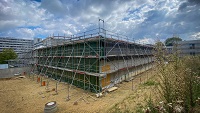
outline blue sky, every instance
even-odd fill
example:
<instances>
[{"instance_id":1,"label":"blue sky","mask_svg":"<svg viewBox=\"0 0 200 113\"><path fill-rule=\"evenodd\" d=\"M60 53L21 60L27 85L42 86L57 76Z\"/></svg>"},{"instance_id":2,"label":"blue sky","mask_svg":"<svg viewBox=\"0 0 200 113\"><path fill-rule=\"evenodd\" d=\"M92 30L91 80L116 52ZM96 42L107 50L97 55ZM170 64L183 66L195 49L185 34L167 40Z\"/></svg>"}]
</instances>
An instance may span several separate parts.
<instances>
[{"instance_id":1,"label":"blue sky","mask_svg":"<svg viewBox=\"0 0 200 113\"><path fill-rule=\"evenodd\" d=\"M111 31L115 31L121 34L127 35L128 37L133 38L138 42L143 43L153 43L159 39L159 40L163 41L167 38L174 36L178 36L184 40L189 40L200 39L200 0L0 0L0 36L7 36L19 38L33 39L34 37L43 38L49 36L53 34L66 35L71 35L98 27L98 18L104 19L105 23L105 28Z\"/></svg>"}]
</instances>

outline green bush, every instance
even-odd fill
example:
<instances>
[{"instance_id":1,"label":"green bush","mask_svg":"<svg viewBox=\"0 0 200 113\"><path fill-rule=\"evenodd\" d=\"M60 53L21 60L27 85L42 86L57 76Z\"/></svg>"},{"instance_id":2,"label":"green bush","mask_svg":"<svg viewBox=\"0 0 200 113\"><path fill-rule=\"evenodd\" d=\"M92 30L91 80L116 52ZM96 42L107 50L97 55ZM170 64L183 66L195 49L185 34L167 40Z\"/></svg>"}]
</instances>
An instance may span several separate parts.
<instances>
[{"instance_id":1,"label":"green bush","mask_svg":"<svg viewBox=\"0 0 200 113\"><path fill-rule=\"evenodd\" d=\"M0 54L0 64L4 64L7 63L6 60L14 59L17 58L17 54L15 53L13 49L9 48L10 49L3 49L2 53L1 51Z\"/></svg>"}]
</instances>

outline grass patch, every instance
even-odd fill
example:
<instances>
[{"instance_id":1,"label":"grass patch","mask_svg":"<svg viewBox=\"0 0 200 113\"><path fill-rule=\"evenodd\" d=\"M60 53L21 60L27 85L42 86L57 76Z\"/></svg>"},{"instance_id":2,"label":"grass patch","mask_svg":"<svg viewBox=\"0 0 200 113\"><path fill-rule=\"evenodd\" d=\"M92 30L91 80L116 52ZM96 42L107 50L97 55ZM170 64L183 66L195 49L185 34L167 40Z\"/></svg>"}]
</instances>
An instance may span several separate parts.
<instances>
[{"instance_id":1,"label":"grass patch","mask_svg":"<svg viewBox=\"0 0 200 113\"><path fill-rule=\"evenodd\" d=\"M146 81L144 84L143 82L143 86L149 86L158 85L158 83L152 80L150 80Z\"/></svg>"},{"instance_id":2,"label":"grass patch","mask_svg":"<svg viewBox=\"0 0 200 113\"><path fill-rule=\"evenodd\" d=\"M143 108L144 108L141 104L137 104L136 111L136 113L144 113Z\"/></svg>"}]
</instances>

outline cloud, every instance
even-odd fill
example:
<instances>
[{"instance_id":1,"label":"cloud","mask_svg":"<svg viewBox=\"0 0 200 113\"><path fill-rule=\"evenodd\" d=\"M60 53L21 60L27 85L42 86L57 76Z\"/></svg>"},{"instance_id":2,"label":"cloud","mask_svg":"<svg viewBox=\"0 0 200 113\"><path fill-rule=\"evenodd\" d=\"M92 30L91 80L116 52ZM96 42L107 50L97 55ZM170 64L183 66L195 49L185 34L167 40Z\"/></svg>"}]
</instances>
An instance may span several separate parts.
<instances>
[{"instance_id":1,"label":"cloud","mask_svg":"<svg viewBox=\"0 0 200 113\"><path fill-rule=\"evenodd\" d=\"M156 40L152 38L148 38L144 37L146 38L136 40L135 42L141 44L153 44L157 41Z\"/></svg>"},{"instance_id":2,"label":"cloud","mask_svg":"<svg viewBox=\"0 0 200 113\"><path fill-rule=\"evenodd\" d=\"M145 43L148 42L152 43L152 41L158 38L162 40L171 37L176 34L185 40L189 39L196 33L200 32L200 20L199 22L200 14L200 4L199 0L172 0L168 1L164 0L108 0L67 0L51 0L33 1L21 0L17 1L13 0L0 0L0 36L11 36L19 38L24 38L45 37L53 34L66 35L70 35L87 30L93 29L98 27L98 18L104 19L105 23L105 28L111 31L126 35L131 39L139 40Z\"/></svg>"},{"instance_id":3,"label":"cloud","mask_svg":"<svg viewBox=\"0 0 200 113\"><path fill-rule=\"evenodd\" d=\"M196 32L198 33L194 33L192 36L191 34L191 38L196 39L200 39L200 32Z\"/></svg>"},{"instance_id":4,"label":"cloud","mask_svg":"<svg viewBox=\"0 0 200 113\"><path fill-rule=\"evenodd\" d=\"M52 1L46 0L42 0L41 3L40 7L45 9L56 16L62 16L66 14L67 10L66 11L65 7L60 0L50 0Z\"/></svg>"},{"instance_id":5,"label":"cloud","mask_svg":"<svg viewBox=\"0 0 200 113\"><path fill-rule=\"evenodd\" d=\"M33 2L26 2L21 0L17 1L11 0L4 0L6 1L1 1L0 4L1 11L0 12L0 20L1 22L0 31L5 30L10 30L14 29L18 27L24 26L28 26L32 25L32 26L36 25L40 25L41 21L47 17L49 16L47 14L46 16L44 9L38 9L39 3Z\"/></svg>"}]
</instances>

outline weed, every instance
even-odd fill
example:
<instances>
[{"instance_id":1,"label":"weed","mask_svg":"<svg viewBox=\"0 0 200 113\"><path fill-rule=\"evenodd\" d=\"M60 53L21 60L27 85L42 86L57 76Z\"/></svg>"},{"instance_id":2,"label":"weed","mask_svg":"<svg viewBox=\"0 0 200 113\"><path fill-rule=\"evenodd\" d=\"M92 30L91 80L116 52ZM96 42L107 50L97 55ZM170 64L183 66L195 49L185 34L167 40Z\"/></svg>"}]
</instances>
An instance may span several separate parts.
<instances>
[{"instance_id":1,"label":"weed","mask_svg":"<svg viewBox=\"0 0 200 113\"><path fill-rule=\"evenodd\" d=\"M136 111L135 109L136 113L144 113L144 109L143 111L144 107L140 104L137 104Z\"/></svg>"},{"instance_id":2,"label":"weed","mask_svg":"<svg viewBox=\"0 0 200 113\"><path fill-rule=\"evenodd\" d=\"M148 80L147 82L143 83L143 86L149 86L158 85L158 83L152 80Z\"/></svg>"},{"instance_id":3,"label":"weed","mask_svg":"<svg viewBox=\"0 0 200 113\"><path fill-rule=\"evenodd\" d=\"M199 97L200 97L200 90L199 92L200 86L200 80L196 79L200 76L200 56L192 57L193 56L180 58L178 54L179 53L176 45L174 49L174 54L170 55L166 55L164 50L162 46L157 45L156 48L156 53L155 55L157 60L156 60L158 71L159 69L158 75L160 83L159 84L160 88L158 88L159 91L161 96L165 101L165 103L171 103L172 109L173 111L167 111L170 112L176 112L177 108L182 108L181 110L185 112L200 112L198 111L194 111L194 109L197 105L198 104L194 101ZM171 62L167 64L164 62L166 62L170 61ZM151 105L152 104L148 105L151 106Z\"/></svg>"}]
</instances>

